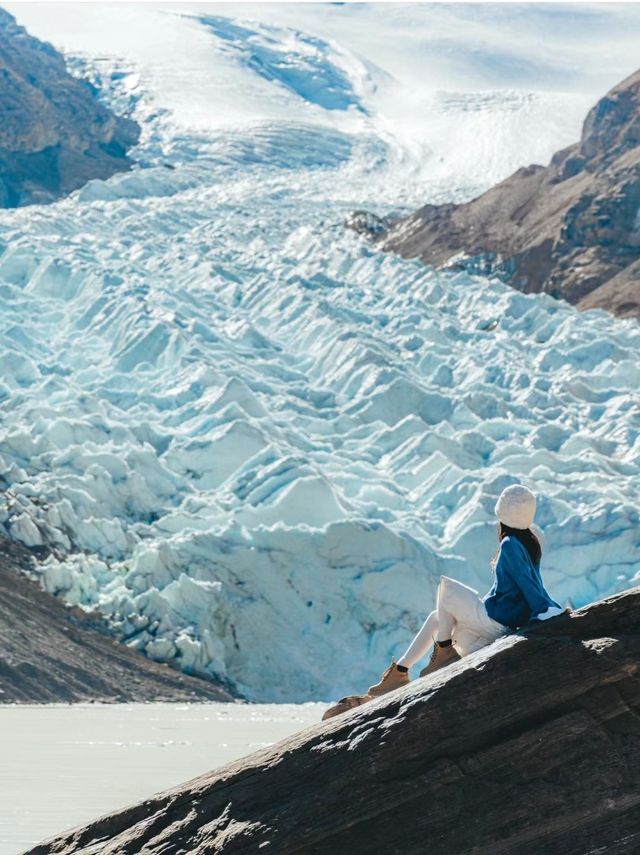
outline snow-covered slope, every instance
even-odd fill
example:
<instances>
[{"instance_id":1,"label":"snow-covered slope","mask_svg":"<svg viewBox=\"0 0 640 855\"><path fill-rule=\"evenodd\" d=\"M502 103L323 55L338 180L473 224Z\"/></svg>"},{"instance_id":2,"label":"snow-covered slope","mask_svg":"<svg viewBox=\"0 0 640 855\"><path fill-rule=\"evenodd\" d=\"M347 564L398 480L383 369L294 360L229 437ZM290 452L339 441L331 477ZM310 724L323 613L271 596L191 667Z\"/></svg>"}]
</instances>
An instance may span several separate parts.
<instances>
[{"instance_id":1,"label":"snow-covered slope","mask_svg":"<svg viewBox=\"0 0 640 855\"><path fill-rule=\"evenodd\" d=\"M640 567L638 500L640 327L599 312L581 313L548 297L528 297L481 277L434 273L418 263L381 255L341 225L354 206L390 211L399 197L413 201L429 194L462 193L492 177L463 158L454 187L455 153L425 172L419 135L394 134L384 104L400 77L387 55L355 51L357 21L348 29L337 8L323 11L343 38L329 32L319 13L293 28L274 6L273 21L232 19L217 9L198 10L198 19L151 7L122 7L131 19L109 55L95 20L105 6L84 12L94 24L74 36L94 58L89 68L117 108L129 107L145 128L138 171L96 183L54 206L0 214L1 396L0 471L4 480L0 521L14 538L55 548L42 573L43 586L71 602L98 606L129 641L158 660L177 657L185 668L228 677L252 698L267 700L325 698L367 682L404 645L431 605L438 575L445 572L482 589L490 584L489 560L496 547L492 507L501 488L521 478L539 492L547 580L555 596L580 604L628 586ZM584 98L577 83L573 93L516 90L434 94L434 123L446 128L475 117L515 113L500 144L531 111L549 118L543 136L521 155L526 163L538 145L551 151L564 141L563 108ZM145 48L143 24L183 47L193 37L191 53L177 51L171 86L161 86L170 70ZM497 142L487 131L477 145L491 152L499 171L521 163L513 145L500 162ZM371 32L382 25L378 6L365 19ZM619 10L591 26L619 25Z\"/></svg>"}]
</instances>

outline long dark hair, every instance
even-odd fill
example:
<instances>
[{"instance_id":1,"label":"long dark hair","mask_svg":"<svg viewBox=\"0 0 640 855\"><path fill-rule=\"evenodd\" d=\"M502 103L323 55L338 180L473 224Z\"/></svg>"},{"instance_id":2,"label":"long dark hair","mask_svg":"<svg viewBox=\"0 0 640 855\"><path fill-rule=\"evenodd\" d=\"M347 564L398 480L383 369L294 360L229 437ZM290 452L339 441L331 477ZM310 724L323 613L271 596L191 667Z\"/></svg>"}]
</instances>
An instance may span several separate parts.
<instances>
[{"instance_id":1,"label":"long dark hair","mask_svg":"<svg viewBox=\"0 0 640 855\"><path fill-rule=\"evenodd\" d=\"M524 545L534 565L540 562L542 554L542 550L540 542L534 533L530 528L524 529L519 529L513 528L499 521L498 526L498 539L500 543L506 536L514 536ZM495 566L499 551L491 562L493 569Z\"/></svg>"}]
</instances>

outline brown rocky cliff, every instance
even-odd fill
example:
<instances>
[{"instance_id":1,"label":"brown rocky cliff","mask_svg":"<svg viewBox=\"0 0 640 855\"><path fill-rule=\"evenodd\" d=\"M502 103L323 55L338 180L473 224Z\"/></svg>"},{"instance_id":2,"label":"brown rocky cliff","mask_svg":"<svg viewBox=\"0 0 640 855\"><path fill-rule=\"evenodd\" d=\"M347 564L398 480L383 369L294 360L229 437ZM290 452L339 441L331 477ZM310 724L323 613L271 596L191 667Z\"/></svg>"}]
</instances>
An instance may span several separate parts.
<instances>
[{"instance_id":1,"label":"brown rocky cliff","mask_svg":"<svg viewBox=\"0 0 640 855\"><path fill-rule=\"evenodd\" d=\"M78 188L92 178L105 178L132 166L125 152L138 141L139 127L135 122L117 116L99 101L89 84L73 77L67 72L63 57L50 45L33 38L5 11L0 8L0 208L51 201Z\"/></svg>"},{"instance_id":2,"label":"brown rocky cliff","mask_svg":"<svg viewBox=\"0 0 640 855\"><path fill-rule=\"evenodd\" d=\"M493 272L523 292L547 292L584 308L602 307L620 316L640 316L640 70L612 89L588 112L580 142L555 154L547 168L536 164L522 169L477 198L465 204L427 205L407 217L397 219L385 230L371 236L381 248L437 266L449 265Z\"/></svg>"},{"instance_id":3,"label":"brown rocky cliff","mask_svg":"<svg viewBox=\"0 0 640 855\"><path fill-rule=\"evenodd\" d=\"M437 673L214 772L33 848L31 855L84 853L94 855L242 853L271 852L281 855L325 855L371 853L390 855L584 855L599 852L615 855L640 852L640 588L510 635Z\"/></svg>"}]
</instances>

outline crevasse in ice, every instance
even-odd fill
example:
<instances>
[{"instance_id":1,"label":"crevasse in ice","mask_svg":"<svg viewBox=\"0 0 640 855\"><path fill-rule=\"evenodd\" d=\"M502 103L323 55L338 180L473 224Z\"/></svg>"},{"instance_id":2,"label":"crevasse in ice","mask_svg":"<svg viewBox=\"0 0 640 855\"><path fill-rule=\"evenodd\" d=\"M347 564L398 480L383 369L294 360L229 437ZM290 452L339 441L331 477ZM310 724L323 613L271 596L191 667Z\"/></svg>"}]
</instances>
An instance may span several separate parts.
<instances>
[{"instance_id":1,"label":"crevasse in ice","mask_svg":"<svg viewBox=\"0 0 640 855\"><path fill-rule=\"evenodd\" d=\"M494 280L457 273L437 273L419 263L384 255L342 226L354 206L392 212L393 187L382 200L376 190L399 156L387 139L362 126L351 130L309 121L263 121L243 130L185 131L151 108L143 79L127 65L102 71L101 85L114 104L136 110L146 129L138 154L142 167L106 182L93 182L57 205L0 213L0 478L0 522L8 534L31 546L46 544L53 550L39 570L43 587L70 602L100 609L119 636L159 661L175 660L187 670L225 677L250 698L275 701L326 698L362 687L404 646L431 607L439 574L451 575L481 590L488 588L496 540L492 506L502 487L521 479L538 492L546 580L555 598L578 605L629 586L640 568L638 502L640 327L598 311L583 314L547 296L525 296ZM341 68L322 66L324 45L297 37L295 50L311 52L287 78L287 97L310 98L315 109L367 114ZM281 88L283 71L269 30L260 56L262 80ZM204 25L252 58L242 31L210 17Z\"/></svg>"}]
</instances>

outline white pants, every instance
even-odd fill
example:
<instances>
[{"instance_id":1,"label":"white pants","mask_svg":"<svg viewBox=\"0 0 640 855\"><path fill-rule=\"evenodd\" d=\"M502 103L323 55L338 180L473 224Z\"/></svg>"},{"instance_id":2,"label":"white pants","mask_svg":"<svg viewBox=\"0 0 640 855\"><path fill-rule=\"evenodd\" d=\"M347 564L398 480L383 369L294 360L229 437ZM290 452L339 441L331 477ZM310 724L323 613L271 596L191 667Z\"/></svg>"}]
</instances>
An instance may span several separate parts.
<instances>
[{"instance_id":1,"label":"white pants","mask_svg":"<svg viewBox=\"0 0 640 855\"><path fill-rule=\"evenodd\" d=\"M431 647L436 639L440 641L452 639L453 644L460 656L464 656L489 644L510 629L490 618L477 591L458 581L445 576L441 576L437 594L436 609L430 614L404 654L398 661L399 666L411 667L423 657Z\"/></svg>"}]
</instances>

